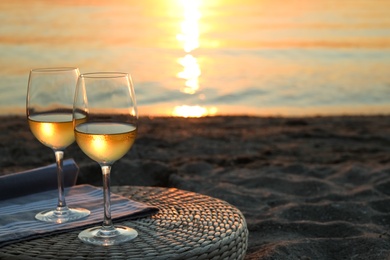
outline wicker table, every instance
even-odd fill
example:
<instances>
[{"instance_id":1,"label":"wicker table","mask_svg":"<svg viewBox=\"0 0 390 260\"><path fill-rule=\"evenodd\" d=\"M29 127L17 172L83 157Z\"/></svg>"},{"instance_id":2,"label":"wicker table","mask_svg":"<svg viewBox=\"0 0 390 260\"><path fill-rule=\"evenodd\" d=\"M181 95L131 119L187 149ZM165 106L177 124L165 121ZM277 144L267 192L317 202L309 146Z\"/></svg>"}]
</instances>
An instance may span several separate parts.
<instances>
[{"instance_id":1,"label":"wicker table","mask_svg":"<svg viewBox=\"0 0 390 260\"><path fill-rule=\"evenodd\" d=\"M0 248L0 259L117 259L226 259L243 259L247 248L248 232L244 217L238 209L221 200L191 192L170 188L122 186L113 186L112 192L131 198L137 201L143 202L159 207L159 213L153 216L134 220L122 221L114 221L114 224L123 224L134 228L138 231L139 235L135 240L118 246L102 247L93 246L82 243L78 238L79 230L16 243Z\"/></svg>"}]
</instances>

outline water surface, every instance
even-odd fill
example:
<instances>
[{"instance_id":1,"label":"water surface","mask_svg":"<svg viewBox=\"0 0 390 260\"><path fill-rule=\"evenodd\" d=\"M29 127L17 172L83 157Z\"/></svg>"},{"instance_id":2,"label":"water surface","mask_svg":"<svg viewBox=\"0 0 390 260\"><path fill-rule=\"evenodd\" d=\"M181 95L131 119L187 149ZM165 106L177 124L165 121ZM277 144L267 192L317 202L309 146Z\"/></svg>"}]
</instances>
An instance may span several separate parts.
<instances>
[{"instance_id":1,"label":"water surface","mask_svg":"<svg viewBox=\"0 0 390 260\"><path fill-rule=\"evenodd\" d=\"M30 68L58 66L78 66L81 73L96 71L121 71L130 72L134 81L140 115L163 115L196 116L222 114L276 115L293 116L297 115L364 114L390 114L390 17L388 13L390 2L365 0L344 1L326 0L255 1L249 0L194 0L98 1L32 1L15 0L0 2L0 16L2 23L0 30L0 114L24 114L28 75Z\"/></svg>"}]
</instances>

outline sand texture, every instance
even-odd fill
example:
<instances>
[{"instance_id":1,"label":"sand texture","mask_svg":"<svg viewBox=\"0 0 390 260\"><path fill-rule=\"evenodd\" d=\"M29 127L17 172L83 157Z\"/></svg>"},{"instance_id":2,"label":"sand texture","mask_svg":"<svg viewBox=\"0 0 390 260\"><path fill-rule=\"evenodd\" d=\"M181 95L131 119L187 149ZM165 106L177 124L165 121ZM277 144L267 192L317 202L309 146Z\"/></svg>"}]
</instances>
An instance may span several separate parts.
<instances>
[{"instance_id":1,"label":"sand texture","mask_svg":"<svg viewBox=\"0 0 390 260\"><path fill-rule=\"evenodd\" d=\"M131 151L112 167L112 185L138 185L175 187L208 195L225 200L240 209L245 216L250 234L246 259L390 259L390 116L357 116L351 117L275 118L245 117L213 117L197 119L171 118L140 118L139 135ZM0 146L0 175L46 165L54 162L54 156L51 150L38 142L29 131L25 117L1 117ZM102 184L99 166L81 152L77 145L73 144L66 150L65 158L73 157L80 167L79 183Z\"/></svg>"}]
</instances>

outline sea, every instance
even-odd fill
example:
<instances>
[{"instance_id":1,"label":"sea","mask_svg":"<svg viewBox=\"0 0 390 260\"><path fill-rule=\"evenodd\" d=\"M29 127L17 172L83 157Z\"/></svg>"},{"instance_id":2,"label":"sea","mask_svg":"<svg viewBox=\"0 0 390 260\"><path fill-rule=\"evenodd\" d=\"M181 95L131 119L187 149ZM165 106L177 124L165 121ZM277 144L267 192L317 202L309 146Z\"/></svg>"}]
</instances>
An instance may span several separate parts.
<instances>
[{"instance_id":1,"label":"sea","mask_svg":"<svg viewBox=\"0 0 390 260\"><path fill-rule=\"evenodd\" d=\"M102 71L130 72L135 89L140 116L166 116L197 117L219 115L285 116L370 115L390 115L390 1L384 0L139 0L30 0L6 0L0 2L0 115L24 114L29 71L34 68L74 66L79 68L81 73Z\"/></svg>"}]
</instances>

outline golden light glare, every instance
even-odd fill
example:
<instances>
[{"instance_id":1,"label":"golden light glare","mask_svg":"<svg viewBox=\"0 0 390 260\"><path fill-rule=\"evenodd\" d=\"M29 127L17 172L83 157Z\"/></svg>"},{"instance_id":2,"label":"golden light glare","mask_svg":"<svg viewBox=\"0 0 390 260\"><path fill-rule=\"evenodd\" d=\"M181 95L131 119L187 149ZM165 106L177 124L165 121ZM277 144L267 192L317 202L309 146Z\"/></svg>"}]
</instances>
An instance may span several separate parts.
<instances>
[{"instance_id":1,"label":"golden light glare","mask_svg":"<svg viewBox=\"0 0 390 260\"><path fill-rule=\"evenodd\" d=\"M189 118L189 117L196 118L207 116L215 115L217 111L218 110L214 107L208 109L204 107L200 106L193 106L184 105L180 106L176 106L172 112L172 116L182 117Z\"/></svg>"},{"instance_id":2,"label":"golden light glare","mask_svg":"<svg viewBox=\"0 0 390 260\"><path fill-rule=\"evenodd\" d=\"M53 128L53 124L49 123L43 123L42 126L42 130L44 134L48 137L50 137L54 135L55 131L54 126Z\"/></svg>"},{"instance_id":3,"label":"golden light glare","mask_svg":"<svg viewBox=\"0 0 390 260\"><path fill-rule=\"evenodd\" d=\"M94 150L100 151L104 151L106 149L106 145L107 146L103 136L95 136L92 140L92 146Z\"/></svg>"}]
</instances>

